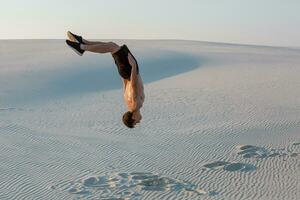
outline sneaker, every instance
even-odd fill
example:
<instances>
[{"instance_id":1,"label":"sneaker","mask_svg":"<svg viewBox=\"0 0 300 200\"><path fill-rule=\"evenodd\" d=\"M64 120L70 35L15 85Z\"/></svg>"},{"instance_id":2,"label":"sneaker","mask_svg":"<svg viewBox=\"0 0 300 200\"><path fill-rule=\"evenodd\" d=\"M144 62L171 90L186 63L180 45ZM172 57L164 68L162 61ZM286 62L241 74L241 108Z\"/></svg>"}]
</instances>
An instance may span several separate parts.
<instances>
[{"instance_id":1,"label":"sneaker","mask_svg":"<svg viewBox=\"0 0 300 200\"><path fill-rule=\"evenodd\" d=\"M75 51L78 55L82 56L85 51L80 48L80 43L69 41L71 40L66 40L67 45Z\"/></svg>"},{"instance_id":2,"label":"sneaker","mask_svg":"<svg viewBox=\"0 0 300 200\"><path fill-rule=\"evenodd\" d=\"M83 44L85 44L83 41L82 36L79 36L74 34L69 31L68 30L67 35L68 37L71 41L76 42Z\"/></svg>"}]
</instances>

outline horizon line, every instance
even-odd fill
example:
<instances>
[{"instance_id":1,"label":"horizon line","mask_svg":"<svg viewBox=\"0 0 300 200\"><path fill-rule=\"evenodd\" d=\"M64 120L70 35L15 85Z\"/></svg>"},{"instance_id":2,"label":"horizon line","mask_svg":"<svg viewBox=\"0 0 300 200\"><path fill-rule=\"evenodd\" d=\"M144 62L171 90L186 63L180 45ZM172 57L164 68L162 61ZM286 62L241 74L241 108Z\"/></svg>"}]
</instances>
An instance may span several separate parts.
<instances>
[{"instance_id":1,"label":"horizon line","mask_svg":"<svg viewBox=\"0 0 300 200\"><path fill-rule=\"evenodd\" d=\"M270 45L265 44L249 43L236 43L232 42L214 41L201 40L189 39L167 39L163 38L157 39L136 39L116 38L107 39L103 38L91 38L91 40L127 40L146 41L179 41L198 42L206 43L219 44L227 45L242 46L247 46L266 47L287 48L295 49L300 48L300 46L288 46ZM10 38L6 39L0 38L0 41L15 40L66 40L66 38Z\"/></svg>"}]
</instances>

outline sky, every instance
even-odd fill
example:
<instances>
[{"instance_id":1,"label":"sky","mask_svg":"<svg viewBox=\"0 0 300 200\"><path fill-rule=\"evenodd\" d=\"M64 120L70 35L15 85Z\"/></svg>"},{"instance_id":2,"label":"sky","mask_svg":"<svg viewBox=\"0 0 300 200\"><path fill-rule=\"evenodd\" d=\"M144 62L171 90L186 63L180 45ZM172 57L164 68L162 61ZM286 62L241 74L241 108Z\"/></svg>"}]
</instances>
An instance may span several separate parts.
<instances>
[{"instance_id":1,"label":"sky","mask_svg":"<svg viewBox=\"0 0 300 200\"><path fill-rule=\"evenodd\" d=\"M0 39L63 39L67 30L83 35L87 38L100 39L178 39L234 43L268 45L275 46L295 46L300 47L300 0L150 0L46 0L1 0L0 13Z\"/></svg>"}]
</instances>

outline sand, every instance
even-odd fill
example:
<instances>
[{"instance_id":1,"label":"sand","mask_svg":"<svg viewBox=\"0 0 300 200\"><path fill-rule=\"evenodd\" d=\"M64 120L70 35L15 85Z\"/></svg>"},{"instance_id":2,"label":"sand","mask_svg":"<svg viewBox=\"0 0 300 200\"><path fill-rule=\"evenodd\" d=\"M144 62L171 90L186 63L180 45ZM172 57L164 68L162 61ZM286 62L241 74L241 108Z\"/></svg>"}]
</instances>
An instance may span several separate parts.
<instances>
[{"instance_id":1,"label":"sand","mask_svg":"<svg viewBox=\"0 0 300 200\"><path fill-rule=\"evenodd\" d=\"M89 53L80 58L66 46L63 40L1 40L0 48L0 199L138 199L262 199L295 200L300 198L300 50L295 48L239 45L192 41L144 40L116 41L121 44L126 43L138 59L145 86L146 101L142 110L143 120L135 129L128 129L121 123L121 116L126 110L122 97L122 84L110 55L100 55Z\"/></svg>"}]
</instances>

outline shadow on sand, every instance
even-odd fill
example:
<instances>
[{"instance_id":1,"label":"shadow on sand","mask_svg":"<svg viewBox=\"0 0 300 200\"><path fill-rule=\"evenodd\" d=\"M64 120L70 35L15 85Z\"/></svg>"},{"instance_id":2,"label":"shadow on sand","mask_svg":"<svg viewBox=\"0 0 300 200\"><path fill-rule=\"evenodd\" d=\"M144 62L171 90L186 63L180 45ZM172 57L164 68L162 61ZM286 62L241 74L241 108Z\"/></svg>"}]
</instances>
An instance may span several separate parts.
<instances>
[{"instance_id":1,"label":"shadow on sand","mask_svg":"<svg viewBox=\"0 0 300 200\"><path fill-rule=\"evenodd\" d=\"M35 59L28 59L28 63L23 63L21 67L26 67L27 72L21 71L16 71L10 74L0 74L5 83L5 90L10 91L2 95L3 103L8 102L8 106L14 105L19 103L24 104L42 101L76 95L84 95L84 94L115 89L122 89L122 83L116 67L113 60L110 55L87 54L81 57L73 55L67 47L61 54L48 53L49 55L41 61L39 60L45 52L34 51L25 55ZM140 47L141 49L137 49L135 54L139 64L140 73L145 84L148 83L189 71L201 66L203 59L192 55L167 50L157 49L149 49ZM57 63L51 64L56 59L59 61ZM57 46L58 49L63 47Z\"/></svg>"},{"instance_id":2,"label":"shadow on sand","mask_svg":"<svg viewBox=\"0 0 300 200\"><path fill-rule=\"evenodd\" d=\"M50 80L49 87L50 91L52 91L53 95L73 94L80 93L101 91L105 91L113 89L122 89L122 84L116 67L111 60L110 64L105 63L108 67L102 67L100 63L92 64L96 66L85 66L85 63L78 64L75 70L63 72L63 76ZM199 58L188 54L184 54L176 52L165 51L159 50L158 53L162 56L153 58L149 57L138 57L139 69L144 83L148 83L189 71L193 70L201 65Z\"/></svg>"}]
</instances>

